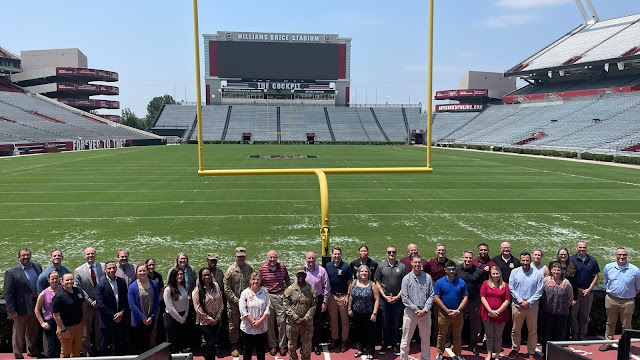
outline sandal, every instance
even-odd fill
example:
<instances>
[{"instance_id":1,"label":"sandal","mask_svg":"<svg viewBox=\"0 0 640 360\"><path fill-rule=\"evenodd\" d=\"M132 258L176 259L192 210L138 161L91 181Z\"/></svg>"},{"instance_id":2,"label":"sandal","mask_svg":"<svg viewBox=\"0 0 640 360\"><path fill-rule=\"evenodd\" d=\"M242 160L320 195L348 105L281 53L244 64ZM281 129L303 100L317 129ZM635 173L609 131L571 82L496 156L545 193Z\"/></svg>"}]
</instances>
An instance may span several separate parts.
<instances>
[{"instance_id":1,"label":"sandal","mask_svg":"<svg viewBox=\"0 0 640 360\"><path fill-rule=\"evenodd\" d=\"M354 358L358 358L362 356L363 354L363 352L358 350L354 355Z\"/></svg>"},{"instance_id":2,"label":"sandal","mask_svg":"<svg viewBox=\"0 0 640 360\"><path fill-rule=\"evenodd\" d=\"M371 354L367 355L367 359L370 360L374 359L373 358L373 356L374 355Z\"/></svg>"}]
</instances>

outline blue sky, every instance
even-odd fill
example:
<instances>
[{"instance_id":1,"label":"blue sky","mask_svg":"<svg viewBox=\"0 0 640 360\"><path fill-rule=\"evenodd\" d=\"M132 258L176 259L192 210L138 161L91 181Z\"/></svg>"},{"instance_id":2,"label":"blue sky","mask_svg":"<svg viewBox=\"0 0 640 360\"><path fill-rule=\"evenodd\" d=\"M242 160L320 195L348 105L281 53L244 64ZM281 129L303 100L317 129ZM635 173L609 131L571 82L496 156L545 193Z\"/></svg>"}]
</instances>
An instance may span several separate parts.
<instances>
[{"instance_id":1,"label":"blue sky","mask_svg":"<svg viewBox=\"0 0 640 360\"><path fill-rule=\"evenodd\" d=\"M10 14L3 15L3 34L0 45L18 55L23 50L62 48L78 48L88 57L89 67L119 72L120 95L113 100L119 100L122 108L130 108L139 116L144 116L149 99L167 93L179 100L196 101L194 58L192 1L151 1L34 1L13 1ZM333 33L352 38L351 69L351 103L384 103L388 98L390 103L427 103L428 1L335 0L313 1L237 1L215 1L199 0L199 33L214 33L219 30L244 31L322 33ZM583 22L574 0L436 0L435 9L434 76L434 91L459 88L459 77L469 70L503 72ZM640 12L640 0L592 0L602 20ZM120 113L102 109L102 113ZM201 54L204 47L199 36Z\"/></svg>"}]
</instances>

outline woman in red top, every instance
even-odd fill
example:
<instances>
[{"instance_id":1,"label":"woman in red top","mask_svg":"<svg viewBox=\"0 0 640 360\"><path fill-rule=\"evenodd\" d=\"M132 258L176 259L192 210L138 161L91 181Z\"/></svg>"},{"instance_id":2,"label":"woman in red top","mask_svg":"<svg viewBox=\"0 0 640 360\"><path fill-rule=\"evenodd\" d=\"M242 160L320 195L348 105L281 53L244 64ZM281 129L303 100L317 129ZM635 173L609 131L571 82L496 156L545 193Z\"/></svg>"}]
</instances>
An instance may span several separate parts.
<instances>
[{"instance_id":1,"label":"woman in red top","mask_svg":"<svg viewBox=\"0 0 640 360\"><path fill-rule=\"evenodd\" d=\"M505 324L509 319L509 313L507 310L511 299L511 295L509 287L507 283L503 282L501 272L499 266L492 266L490 269L490 278L483 283L480 290L481 301L483 306L480 309L480 314L483 319L486 334L487 352L486 360L494 359L493 352L498 356L502 350L501 338Z\"/></svg>"}]
</instances>

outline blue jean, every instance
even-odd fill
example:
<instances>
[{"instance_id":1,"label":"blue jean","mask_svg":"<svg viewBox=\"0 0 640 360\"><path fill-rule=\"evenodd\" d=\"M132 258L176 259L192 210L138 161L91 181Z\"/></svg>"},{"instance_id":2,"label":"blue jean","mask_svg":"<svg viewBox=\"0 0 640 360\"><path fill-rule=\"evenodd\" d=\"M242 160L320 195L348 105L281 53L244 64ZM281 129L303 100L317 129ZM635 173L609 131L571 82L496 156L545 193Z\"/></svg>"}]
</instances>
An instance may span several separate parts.
<instances>
[{"instance_id":1,"label":"blue jean","mask_svg":"<svg viewBox=\"0 0 640 360\"><path fill-rule=\"evenodd\" d=\"M398 345L398 337L400 324L404 307L400 299L392 304L387 303L383 298L380 302L380 307L382 311L383 319L383 336L382 347L391 346L392 347Z\"/></svg>"},{"instance_id":2,"label":"blue jean","mask_svg":"<svg viewBox=\"0 0 640 360\"><path fill-rule=\"evenodd\" d=\"M47 345L48 347L45 352L48 358L59 358L61 350L61 345L56 333L57 329L57 325L52 317L51 319L45 320L50 326L50 330L44 330L44 335L47 339Z\"/></svg>"}]
</instances>

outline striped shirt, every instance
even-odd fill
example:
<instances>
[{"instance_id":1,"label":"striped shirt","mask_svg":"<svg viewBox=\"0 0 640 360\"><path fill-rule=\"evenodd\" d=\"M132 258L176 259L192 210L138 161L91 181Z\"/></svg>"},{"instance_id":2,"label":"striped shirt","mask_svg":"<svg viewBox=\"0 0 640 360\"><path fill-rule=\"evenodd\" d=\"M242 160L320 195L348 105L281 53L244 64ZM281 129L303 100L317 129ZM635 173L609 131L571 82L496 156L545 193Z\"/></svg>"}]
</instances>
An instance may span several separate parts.
<instances>
[{"instance_id":1,"label":"striped shirt","mask_svg":"<svg viewBox=\"0 0 640 360\"><path fill-rule=\"evenodd\" d=\"M223 308L222 294L217 283L212 282L212 285L216 287L214 292L212 288L205 295L204 300L204 304L200 304L199 295L199 286L195 287L192 293L192 299L195 311L196 311L196 325L210 325L205 321L215 319L219 320L222 314Z\"/></svg>"},{"instance_id":2,"label":"striped shirt","mask_svg":"<svg viewBox=\"0 0 640 360\"><path fill-rule=\"evenodd\" d=\"M290 283L290 278L287 269L285 265L281 263L276 263L274 271L271 269L268 263L260 266L259 271L262 277L262 286L270 293L277 293L285 290L285 282Z\"/></svg>"}]
</instances>

